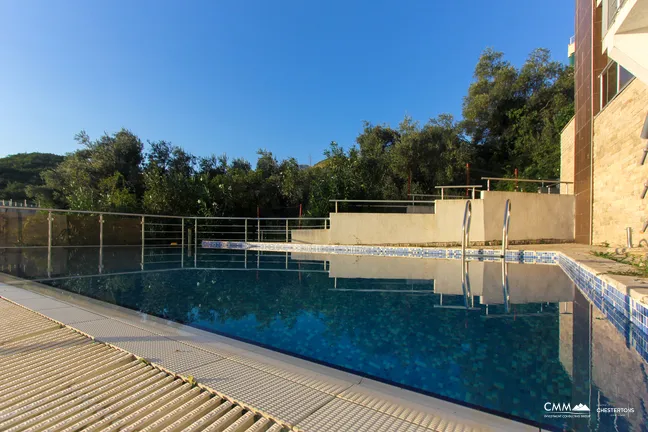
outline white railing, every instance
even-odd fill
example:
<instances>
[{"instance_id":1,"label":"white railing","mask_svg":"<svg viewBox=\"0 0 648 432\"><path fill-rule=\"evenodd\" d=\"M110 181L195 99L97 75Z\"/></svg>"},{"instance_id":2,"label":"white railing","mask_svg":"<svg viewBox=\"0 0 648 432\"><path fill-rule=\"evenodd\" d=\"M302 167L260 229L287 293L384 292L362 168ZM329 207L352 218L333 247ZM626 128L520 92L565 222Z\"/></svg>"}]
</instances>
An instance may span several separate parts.
<instances>
[{"instance_id":1,"label":"white railing","mask_svg":"<svg viewBox=\"0 0 648 432\"><path fill-rule=\"evenodd\" d=\"M40 206L37 203L33 202L29 202L27 199L21 200L5 199L7 200L4 199L0 200L0 206L13 207L36 208Z\"/></svg>"},{"instance_id":2,"label":"white railing","mask_svg":"<svg viewBox=\"0 0 648 432\"><path fill-rule=\"evenodd\" d=\"M462 186L450 185L444 186L435 186L436 189L440 189L441 191L441 198L443 201L444 197L444 191L447 189L462 189L471 190L472 192L471 197L472 195L472 199L476 199L476 191L477 189L481 189L483 187L480 185L466 185Z\"/></svg>"},{"instance_id":3,"label":"white railing","mask_svg":"<svg viewBox=\"0 0 648 432\"><path fill-rule=\"evenodd\" d=\"M407 209L414 206L434 206L436 201L426 200L367 200L345 199L333 199L328 201L334 204L334 209L335 213L338 213L340 208L340 203L350 204L363 207L376 208L390 208Z\"/></svg>"},{"instance_id":4,"label":"white railing","mask_svg":"<svg viewBox=\"0 0 648 432\"><path fill-rule=\"evenodd\" d=\"M292 231L302 229L326 229L330 227L330 218L258 218L236 217L208 217L161 215L131 213L0 206L0 228L0 248L47 248L47 267L50 272L52 268L52 250L56 248L75 247L99 247L99 273L104 271L104 249L114 247L140 247L142 269L144 264L146 247L177 250L175 254L171 251L168 255L180 255L180 265L184 266L185 257L194 259L194 266L199 243L205 240L276 242L291 242Z\"/></svg>"},{"instance_id":5,"label":"white railing","mask_svg":"<svg viewBox=\"0 0 648 432\"><path fill-rule=\"evenodd\" d=\"M540 194L546 185L547 189L547 193L550 194L553 187L558 186L564 184L566 189L564 193L569 193L569 185L575 183L572 181L568 181L545 179L537 179L539 180L531 179L509 178L483 177L481 179L487 181L487 191L491 191L491 181L495 181L512 182L516 184L516 190L518 183L533 183L540 184L539 192Z\"/></svg>"}]
</instances>

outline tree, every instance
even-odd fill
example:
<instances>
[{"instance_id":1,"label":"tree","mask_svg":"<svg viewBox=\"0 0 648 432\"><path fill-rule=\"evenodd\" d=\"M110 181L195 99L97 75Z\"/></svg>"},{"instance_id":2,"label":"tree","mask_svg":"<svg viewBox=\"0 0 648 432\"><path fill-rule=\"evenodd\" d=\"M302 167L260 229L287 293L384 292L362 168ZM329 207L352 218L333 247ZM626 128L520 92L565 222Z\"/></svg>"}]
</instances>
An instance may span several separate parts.
<instances>
[{"instance_id":1,"label":"tree","mask_svg":"<svg viewBox=\"0 0 648 432\"><path fill-rule=\"evenodd\" d=\"M8 156L0 159L0 199L7 200L11 199L20 201L29 198L34 197L34 191L43 189L43 194L45 191L43 187L44 183L40 174L43 170L47 170L55 168L65 157L48 153L21 153ZM32 189L32 193L28 192Z\"/></svg>"},{"instance_id":2,"label":"tree","mask_svg":"<svg viewBox=\"0 0 648 432\"><path fill-rule=\"evenodd\" d=\"M67 155L63 161L56 168L44 171L42 175L46 186L53 191L51 198L60 205L73 209L110 211L115 210L136 210L135 205L143 189L141 178L142 144L138 137L129 131L124 129L112 135L105 134L96 141L91 141L88 135L83 130L74 137L83 148ZM128 208L124 207L128 202Z\"/></svg>"}]
</instances>

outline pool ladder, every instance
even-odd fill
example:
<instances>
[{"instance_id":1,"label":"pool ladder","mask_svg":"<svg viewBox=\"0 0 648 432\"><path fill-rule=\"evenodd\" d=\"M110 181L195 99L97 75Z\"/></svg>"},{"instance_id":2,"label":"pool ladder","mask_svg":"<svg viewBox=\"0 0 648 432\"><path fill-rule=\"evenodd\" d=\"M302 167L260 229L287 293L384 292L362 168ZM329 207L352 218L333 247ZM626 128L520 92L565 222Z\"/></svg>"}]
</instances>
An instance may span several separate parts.
<instances>
[{"instance_id":1,"label":"pool ladder","mask_svg":"<svg viewBox=\"0 0 648 432\"><path fill-rule=\"evenodd\" d=\"M506 257L506 250L508 247L508 236L510 223L511 209L511 204L510 199L507 199L505 203L504 218L503 222L502 235L502 244L501 257L504 258Z\"/></svg>"},{"instance_id":2,"label":"pool ladder","mask_svg":"<svg viewBox=\"0 0 648 432\"><path fill-rule=\"evenodd\" d=\"M466 248L469 242L469 234L471 222L472 207L470 199L466 201L466 202L463 220L462 227L462 238L461 243L462 259L466 254Z\"/></svg>"}]
</instances>

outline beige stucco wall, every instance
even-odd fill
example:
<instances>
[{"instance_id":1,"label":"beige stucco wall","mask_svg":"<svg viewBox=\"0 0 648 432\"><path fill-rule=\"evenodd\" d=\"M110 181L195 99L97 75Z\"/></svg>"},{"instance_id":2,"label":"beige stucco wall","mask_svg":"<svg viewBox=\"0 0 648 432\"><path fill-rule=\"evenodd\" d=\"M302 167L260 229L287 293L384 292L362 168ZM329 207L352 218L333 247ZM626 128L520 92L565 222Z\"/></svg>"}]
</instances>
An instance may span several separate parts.
<instances>
[{"instance_id":1,"label":"beige stucco wall","mask_svg":"<svg viewBox=\"0 0 648 432\"><path fill-rule=\"evenodd\" d=\"M636 78L613 100L600 113L594 120L593 157L593 244L608 242L612 245L625 245L626 241L625 227L631 227L633 231L633 242L636 246L640 239L648 239L648 236L639 232L648 216L648 197L645 201L640 198L644 183L648 180L648 163L642 166L639 164L646 142L640 139L640 132L648 110L648 86Z\"/></svg>"},{"instance_id":2,"label":"beige stucco wall","mask_svg":"<svg viewBox=\"0 0 648 432\"><path fill-rule=\"evenodd\" d=\"M331 213L331 232L330 241L334 244L402 244L431 243L439 240L434 240L435 236L432 228L435 218L434 214L396 214L374 213Z\"/></svg>"},{"instance_id":3,"label":"beige stucco wall","mask_svg":"<svg viewBox=\"0 0 648 432\"><path fill-rule=\"evenodd\" d=\"M573 117L563 130L561 134L561 155L560 178L561 181L565 181L574 182L574 159L575 155L574 151L575 133L575 122ZM572 183L568 185L561 185L561 194L573 194L574 188Z\"/></svg>"},{"instance_id":4,"label":"beige stucco wall","mask_svg":"<svg viewBox=\"0 0 648 432\"><path fill-rule=\"evenodd\" d=\"M330 244L330 229L300 229L298 230L291 230L291 242L297 243L314 244Z\"/></svg>"},{"instance_id":5,"label":"beige stucco wall","mask_svg":"<svg viewBox=\"0 0 648 432\"><path fill-rule=\"evenodd\" d=\"M408 257L392 257L357 255L332 255L320 255L320 258L329 262L329 277L344 279L398 279L415 280L419 282L416 289L430 289L433 284L435 293L454 295L463 295L462 282L463 264L461 260L427 259ZM509 286L509 296L511 304L521 304L535 302L567 302L573 299L573 284L560 267L551 265L535 265L508 263L507 267ZM504 300L502 288L502 269L500 264L470 260L467 264L472 295L479 296L481 304L502 304ZM291 258L313 260L312 256L292 254ZM430 288L425 288L425 281L429 281Z\"/></svg>"},{"instance_id":6,"label":"beige stucco wall","mask_svg":"<svg viewBox=\"0 0 648 432\"><path fill-rule=\"evenodd\" d=\"M574 219L575 201L573 195L545 194L510 192L484 191L482 195L484 203L484 211L487 216L484 220L484 232L487 240L494 240L501 239L505 204L507 198L511 200L511 216L509 234L509 240L534 240L541 239L564 240L574 240Z\"/></svg>"},{"instance_id":7,"label":"beige stucco wall","mask_svg":"<svg viewBox=\"0 0 648 432\"><path fill-rule=\"evenodd\" d=\"M459 243L461 240L461 230L466 202L465 200L437 200L436 214L337 213L331 214L331 227L328 231L322 230L304 230L292 232L293 242L324 244L432 244ZM474 242L501 241L505 200L510 198L512 205L511 222L509 234L510 241L536 240L552 240L571 241L574 237L574 195L569 195L504 192L482 192L483 199L472 200L472 219L470 231L470 241Z\"/></svg>"}]
</instances>

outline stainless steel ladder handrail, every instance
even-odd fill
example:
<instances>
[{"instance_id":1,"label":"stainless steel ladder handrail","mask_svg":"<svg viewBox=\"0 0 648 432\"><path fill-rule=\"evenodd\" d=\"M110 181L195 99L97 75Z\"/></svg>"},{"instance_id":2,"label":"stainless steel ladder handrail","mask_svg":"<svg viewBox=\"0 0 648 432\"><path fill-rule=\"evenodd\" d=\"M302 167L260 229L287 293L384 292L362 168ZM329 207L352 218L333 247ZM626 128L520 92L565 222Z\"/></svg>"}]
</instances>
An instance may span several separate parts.
<instances>
[{"instance_id":1,"label":"stainless steel ladder handrail","mask_svg":"<svg viewBox=\"0 0 648 432\"><path fill-rule=\"evenodd\" d=\"M469 242L469 236L471 220L472 208L471 201L467 200L466 202L463 220L462 227L462 238L461 245L462 257L464 257L466 248Z\"/></svg>"},{"instance_id":2,"label":"stainless steel ladder handrail","mask_svg":"<svg viewBox=\"0 0 648 432\"><path fill-rule=\"evenodd\" d=\"M465 308L468 309L474 308L474 298L472 294L469 276L469 265L465 255L462 255L462 271L461 278L462 288L464 299Z\"/></svg>"},{"instance_id":3,"label":"stainless steel ladder handrail","mask_svg":"<svg viewBox=\"0 0 648 432\"><path fill-rule=\"evenodd\" d=\"M504 256L502 259L502 286L504 306L505 312L508 313L510 309L510 296L508 276L508 264Z\"/></svg>"},{"instance_id":4,"label":"stainless steel ladder handrail","mask_svg":"<svg viewBox=\"0 0 648 432\"><path fill-rule=\"evenodd\" d=\"M502 232L502 246L501 257L504 258L506 257L506 250L508 246L508 235L510 223L511 208L511 204L510 199L507 199L505 205L504 218Z\"/></svg>"}]
</instances>

